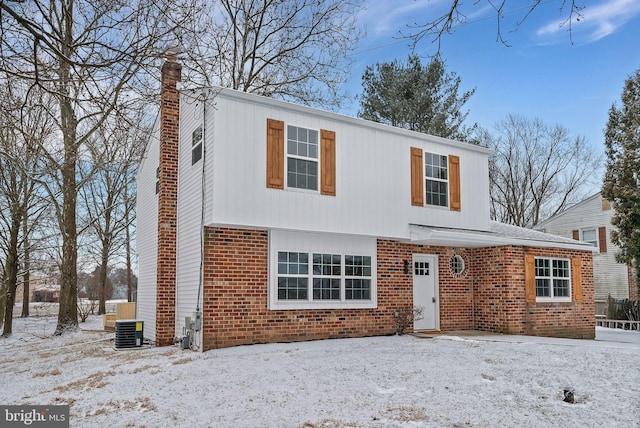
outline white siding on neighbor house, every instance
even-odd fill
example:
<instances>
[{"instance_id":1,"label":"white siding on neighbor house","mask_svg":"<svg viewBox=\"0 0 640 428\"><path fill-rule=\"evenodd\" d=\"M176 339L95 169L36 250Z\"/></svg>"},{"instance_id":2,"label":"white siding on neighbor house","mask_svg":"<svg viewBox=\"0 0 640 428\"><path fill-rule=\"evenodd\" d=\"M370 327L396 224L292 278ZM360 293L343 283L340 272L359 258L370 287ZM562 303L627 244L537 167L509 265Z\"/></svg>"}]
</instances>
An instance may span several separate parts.
<instances>
[{"instance_id":1,"label":"white siding on neighbor house","mask_svg":"<svg viewBox=\"0 0 640 428\"><path fill-rule=\"evenodd\" d=\"M177 270L176 283L176 336L182 336L185 323L185 317L190 316L196 309L198 302L201 250L200 232L201 228L201 213L202 187L201 182L203 163L202 159L192 165L192 134L200 125L205 129L203 119L203 103L190 99L181 103L180 140L179 157L177 223ZM201 343L201 337L197 337L197 343Z\"/></svg>"},{"instance_id":2,"label":"white siding on neighbor house","mask_svg":"<svg viewBox=\"0 0 640 428\"><path fill-rule=\"evenodd\" d=\"M582 239L582 230L589 229L596 229L596 234L599 227L606 227L607 235L607 252L593 252L595 300L606 300L608 295L618 299L624 299L629 297L627 266L616 262L615 255L620 249L611 242L611 218L614 212L612 209L602 210L602 199L599 193L571 207L551 218L539 224L536 228L552 234L572 238L572 230L579 230Z\"/></svg>"},{"instance_id":3,"label":"white siding on neighbor house","mask_svg":"<svg viewBox=\"0 0 640 428\"><path fill-rule=\"evenodd\" d=\"M136 241L136 250L139 268L138 279L136 314L137 319L144 320L144 336L155 342L156 322L156 290L157 268L157 229L158 207L157 196L155 192L156 182L156 171L159 161L159 139L158 120L147 146L144 157L141 162L138 173L137 182L137 202Z\"/></svg>"},{"instance_id":4,"label":"white siding on neighbor house","mask_svg":"<svg viewBox=\"0 0 640 428\"><path fill-rule=\"evenodd\" d=\"M351 234L406 239L410 238L409 225L416 224L467 229L489 230L488 150L467 144L398 129L357 119L223 89L214 99L216 109L209 112L215 116L207 144L213 146L213 165L208 170L214 180L207 190L208 198L212 198L212 207L207 212L207 224L211 224ZM326 196L316 192L292 189L279 190L266 188L266 126L268 118L284 121L285 125L292 125L317 130L324 129L336 132L336 196ZM440 207L415 207L411 205L410 147L418 147L428 152L444 155L455 155L460 157L461 212Z\"/></svg>"}]
</instances>

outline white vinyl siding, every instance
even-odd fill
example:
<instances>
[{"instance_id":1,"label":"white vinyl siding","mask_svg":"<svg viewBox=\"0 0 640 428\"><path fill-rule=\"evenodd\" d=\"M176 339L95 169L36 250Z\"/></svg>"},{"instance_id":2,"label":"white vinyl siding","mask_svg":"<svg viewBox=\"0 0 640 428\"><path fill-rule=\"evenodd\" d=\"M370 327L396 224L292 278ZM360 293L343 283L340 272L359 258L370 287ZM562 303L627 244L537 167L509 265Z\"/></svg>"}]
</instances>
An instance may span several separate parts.
<instances>
[{"instance_id":1,"label":"white vinyl siding","mask_svg":"<svg viewBox=\"0 0 640 428\"><path fill-rule=\"evenodd\" d=\"M411 239L409 224L415 224L476 230L489 230L488 150L477 146L382 125L279 101L224 89L217 94L214 123L207 128L213 145L212 166L208 170L212 177L212 185L207 188L207 196L213 200L207 212L207 225L285 229L387 237L391 239ZM281 191L265 187L266 163L266 119L274 119L296 127L314 130L328 129L336 132L335 162L337 191L335 197L327 198L314 191ZM469 209L454 213L435 206L411 207L409 158L410 147L416 147L428 152L459 156L461 166L461 198Z\"/></svg>"},{"instance_id":2,"label":"white vinyl siding","mask_svg":"<svg viewBox=\"0 0 640 428\"><path fill-rule=\"evenodd\" d=\"M182 336L182 330L187 316L191 316L198 306L199 278L200 280L201 238L202 176L203 170L202 159L205 149L205 135L206 127L203 121L203 103L190 103L181 101L181 118L179 155L177 223L176 312L175 326L176 330L176 336ZM201 343L201 333L196 339L196 344Z\"/></svg>"},{"instance_id":3,"label":"white vinyl siding","mask_svg":"<svg viewBox=\"0 0 640 428\"><path fill-rule=\"evenodd\" d=\"M158 206L156 190L157 172L159 157L159 146L158 141L159 133L157 120L156 125L149 141L143 158L140 165L137 178L137 193L136 252L139 266L137 296L136 317L144 322L144 337L155 342L156 317L157 243L157 232Z\"/></svg>"},{"instance_id":4,"label":"white vinyl siding","mask_svg":"<svg viewBox=\"0 0 640 428\"><path fill-rule=\"evenodd\" d=\"M602 210L602 199L599 193L589 198L557 215L551 219L540 223L537 229L556 235L572 238L572 230L595 230L597 242L597 227L607 227L607 251L603 253L593 253L594 295L596 301L606 301L608 295L617 299L623 299L628 298L628 275L626 265L615 262L615 255L620 249L610 241L611 218L613 210Z\"/></svg>"}]
</instances>

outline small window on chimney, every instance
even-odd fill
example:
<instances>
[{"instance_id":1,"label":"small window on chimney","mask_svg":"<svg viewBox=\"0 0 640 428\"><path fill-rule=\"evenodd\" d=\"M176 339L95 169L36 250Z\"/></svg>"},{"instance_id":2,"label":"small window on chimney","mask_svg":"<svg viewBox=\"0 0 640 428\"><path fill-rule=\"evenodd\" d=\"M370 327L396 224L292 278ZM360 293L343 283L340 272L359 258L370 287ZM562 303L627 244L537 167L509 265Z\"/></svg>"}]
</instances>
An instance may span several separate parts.
<instances>
[{"instance_id":1,"label":"small window on chimney","mask_svg":"<svg viewBox=\"0 0 640 428\"><path fill-rule=\"evenodd\" d=\"M202 153L203 147L202 149L203 130L201 125L195 130L193 131L192 136L192 165L198 162L202 157Z\"/></svg>"},{"instance_id":2,"label":"small window on chimney","mask_svg":"<svg viewBox=\"0 0 640 428\"><path fill-rule=\"evenodd\" d=\"M156 169L156 176L155 189L155 193L158 194L159 192L159 179L160 175L159 168L158 166Z\"/></svg>"}]
</instances>

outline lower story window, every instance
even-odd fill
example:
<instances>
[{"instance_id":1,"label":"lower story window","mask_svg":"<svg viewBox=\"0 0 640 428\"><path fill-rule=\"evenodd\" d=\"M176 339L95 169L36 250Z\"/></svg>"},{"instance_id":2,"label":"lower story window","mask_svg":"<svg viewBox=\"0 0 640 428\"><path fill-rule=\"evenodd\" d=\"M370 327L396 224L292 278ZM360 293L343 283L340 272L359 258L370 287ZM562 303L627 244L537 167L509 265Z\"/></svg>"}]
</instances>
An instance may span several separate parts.
<instances>
[{"instance_id":1,"label":"lower story window","mask_svg":"<svg viewBox=\"0 0 640 428\"><path fill-rule=\"evenodd\" d=\"M371 296L371 257L365 256L345 256L345 298L348 300L360 299L368 300Z\"/></svg>"},{"instance_id":2,"label":"lower story window","mask_svg":"<svg viewBox=\"0 0 640 428\"><path fill-rule=\"evenodd\" d=\"M372 300L372 256L290 252L278 251L277 297L279 301L335 301Z\"/></svg>"},{"instance_id":3,"label":"lower story window","mask_svg":"<svg viewBox=\"0 0 640 428\"><path fill-rule=\"evenodd\" d=\"M571 294L571 285L570 280L571 276L570 265L570 261L566 259L536 258L535 263L536 295L537 298L546 298L555 299L570 298Z\"/></svg>"}]
</instances>

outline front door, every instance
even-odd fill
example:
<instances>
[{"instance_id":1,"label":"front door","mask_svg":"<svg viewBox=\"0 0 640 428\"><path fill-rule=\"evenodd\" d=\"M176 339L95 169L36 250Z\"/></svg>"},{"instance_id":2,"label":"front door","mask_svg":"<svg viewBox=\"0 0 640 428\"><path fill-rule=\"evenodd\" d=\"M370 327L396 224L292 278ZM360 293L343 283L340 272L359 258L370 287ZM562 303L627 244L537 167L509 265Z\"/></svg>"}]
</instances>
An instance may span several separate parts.
<instances>
[{"instance_id":1,"label":"front door","mask_svg":"<svg viewBox=\"0 0 640 428\"><path fill-rule=\"evenodd\" d=\"M439 325L439 308L437 288L437 258L434 256L413 254L413 297L414 309L420 308L422 312L414 321L414 330L436 330Z\"/></svg>"}]
</instances>

